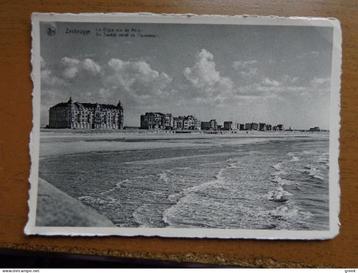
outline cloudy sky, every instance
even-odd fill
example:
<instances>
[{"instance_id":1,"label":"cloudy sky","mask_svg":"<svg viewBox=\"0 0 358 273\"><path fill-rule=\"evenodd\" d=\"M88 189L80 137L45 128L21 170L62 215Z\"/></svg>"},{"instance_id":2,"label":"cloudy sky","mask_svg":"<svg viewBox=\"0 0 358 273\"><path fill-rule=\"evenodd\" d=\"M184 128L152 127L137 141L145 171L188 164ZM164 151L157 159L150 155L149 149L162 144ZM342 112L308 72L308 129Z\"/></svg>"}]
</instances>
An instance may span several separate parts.
<instances>
[{"instance_id":1,"label":"cloudy sky","mask_svg":"<svg viewBox=\"0 0 358 273\"><path fill-rule=\"evenodd\" d=\"M221 124L225 119L240 122L259 121L273 123L283 123L285 127L306 128L318 125L322 128L329 128L329 114L332 28L319 27L204 25L143 24L41 23L41 125L48 124L48 110L51 105L67 100L71 96L74 101L107 103L116 104L120 99L125 109L125 126L139 126L140 114L150 111L168 112L178 116L192 114L201 120L217 119ZM136 37L103 37L103 27L110 29L135 29ZM70 33L69 30L79 30L90 31L87 35ZM55 35L47 35L50 26L57 31ZM150 35L150 37L139 37L138 29L141 35ZM101 35L96 37L96 29Z\"/></svg>"}]
</instances>

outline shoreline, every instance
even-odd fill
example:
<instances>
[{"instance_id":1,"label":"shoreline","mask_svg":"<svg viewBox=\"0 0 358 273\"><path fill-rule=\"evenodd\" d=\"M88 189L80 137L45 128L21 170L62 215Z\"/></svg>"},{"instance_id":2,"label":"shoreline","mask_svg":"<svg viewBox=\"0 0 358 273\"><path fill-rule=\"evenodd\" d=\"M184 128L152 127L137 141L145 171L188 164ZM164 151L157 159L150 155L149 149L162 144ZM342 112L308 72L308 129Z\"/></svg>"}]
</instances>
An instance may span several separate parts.
<instances>
[{"instance_id":1,"label":"shoreline","mask_svg":"<svg viewBox=\"0 0 358 273\"><path fill-rule=\"evenodd\" d=\"M309 136L328 135L330 131L324 131L314 132L298 130L296 131L260 131L256 130L242 131L203 131L200 130L196 131L183 131L161 130L119 130L97 129L50 129L40 128L40 136L55 137L59 136L64 137L79 137L86 136L97 137L105 135L114 137L115 136L131 137L145 138L151 136L159 137L164 136L170 137L187 138L198 137L198 136L206 138L217 137L229 137L246 136L250 137L255 136Z\"/></svg>"},{"instance_id":2,"label":"shoreline","mask_svg":"<svg viewBox=\"0 0 358 273\"><path fill-rule=\"evenodd\" d=\"M171 134L163 132L151 133L146 134L129 132L125 133L121 132L86 131L87 132L73 130L67 131L41 131L40 142L40 159L42 159L53 156L91 152L106 152L168 148L183 148L208 147L222 145L242 145L256 143L260 143L275 140L280 140L285 141L295 139L328 139L328 133L309 133L285 132L269 132L237 133L215 134L196 133L186 134Z\"/></svg>"}]
</instances>

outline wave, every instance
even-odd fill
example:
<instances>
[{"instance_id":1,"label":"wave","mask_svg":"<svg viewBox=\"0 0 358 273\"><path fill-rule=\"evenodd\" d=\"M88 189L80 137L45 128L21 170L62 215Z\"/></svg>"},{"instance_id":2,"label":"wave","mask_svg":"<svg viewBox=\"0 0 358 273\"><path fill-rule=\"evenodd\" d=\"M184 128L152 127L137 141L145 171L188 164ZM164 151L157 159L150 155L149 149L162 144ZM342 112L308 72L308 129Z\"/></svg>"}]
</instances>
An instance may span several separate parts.
<instances>
[{"instance_id":1,"label":"wave","mask_svg":"<svg viewBox=\"0 0 358 273\"><path fill-rule=\"evenodd\" d=\"M300 161L299 157L293 156L290 161L293 162L295 162Z\"/></svg>"},{"instance_id":2,"label":"wave","mask_svg":"<svg viewBox=\"0 0 358 273\"><path fill-rule=\"evenodd\" d=\"M159 174L159 179L165 182L166 183L167 183L169 182L169 178L166 171L163 172Z\"/></svg>"},{"instance_id":3,"label":"wave","mask_svg":"<svg viewBox=\"0 0 358 273\"><path fill-rule=\"evenodd\" d=\"M228 160L227 165L219 170L217 174L213 177L214 179L196 186L190 187L183 190L182 192L169 195L168 200L176 203L164 211L162 215L162 219L166 224L170 225L176 225L178 220L178 216L182 211L181 207L185 207L187 203L188 204L193 202L197 202L195 193L203 192L209 188L224 184L226 182L225 178L224 173L227 169L237 168L237 162L233 162L232 160ZM177 220L175 221L171 219Z\"/></svg>"},{"instance_id":4,"label":"wave","mask_svg":"<svg viewBox=\"0 0 358 273\"><path fill-rule=\"evenodd\" d=\"M289 200L288 196L289 196L293 195L289 192L284 190L282 186L279 186L276 190L270 191L266 194L268 200L278 202L285 202Z\"/></svg>"},{"instance_id":5,"label":"wave","mask_svg":"<svg viewBox=\"0 0 358 273\"><path fill-rule=\"evenodd\" d=\"M290 208L289 206L283 205L282 205L273 210L269 211L269 215L275 218L278 218L286 220L293 219L291 218L295 219L299 218L300 220L304 220L309 218L313 216L313 214L307 211L302 211L297 207L293 206L295 207Z\"/></svg>"},{"instance_id":6,"label":"wave","mask_svg":"<svg viewBox=\"0 0 358 273\"><path fill-rule=\"evenodd\" d=\"M85 196L81 196L77 199L80 201L86 204L94 207L104 205L108 203L108 201L99 197Z\"/></svg>"},{"instance_id":7,"label":"wave","mask_svg":"<svg viewBox=\"0 0 358 273\"><path fill-rule=\"evenodd\" d=\"M190 187L183 190L183 194L184 196L188 194L204 190L208 188L209 187L224 183L225 181L225 176L224 178L223 173L226 169L226 168L222 168L216 175L213 176L214 180L209 181L196 186Z\"/></svg>"},{"instance_id":8,"label":"wave","mask_svg":"<svg viewBox=\"0 0 358 273\"><path fill-rule=\"evenodd\" d=\"M312 177L323 181L324 179L324 177L320 170L318 168L308 165L306 165L302 171L302 172L307 174Z\"/></svg>"},{"instance_id":9,"label":"wave","mask_svg":"<svg viewBox=\"0 0 358 273\"><path fill-rule=\"evenodd\" d=\"M141 227L164 227L165 223L163 221L160 213L157 212L161 210L161 204L158 208L158 203L155 204L149 203L145 204L144 204L133 211L132 216L135 222L136 223Z\"/></svg>"},{"instance_id":10,"label":"wave","mask_svg":"<svg viewBox=\"0 0 358 273\"><path fill-rule=\"evenodd\" d=\"M177 203L179 200L180 199L183 197L183 192L179 192L181 193L175 193L168 196L168 199L170 202Z\"/></svg>"},{"instance_id":11,"label":"wave","mask_svg":"<svg viewBox=\"0 0 358 273\"><path fill-rule=\"evenodd\" d=\"M287 155L292 158L288 161L292 162L296 162L301 160L300 159L295 153L291 152L287 153Z\"/></svg>"},{"instance_id":12,"label":"wave","mask_svg":"<svg viewBox=\"0 0 358 273\"><path fill-rule=\"evenodd\" d=\"M273 174L271 179L269 179L273 182L278 184L282 186L285 185L291 185L295 183L296 182L286 179L282 178L278 175L276 174L277 173Z\"/></svg>"},{"instance_id":13,"label":"wave","mask_svg":"<svg viewBox=\"0 0 358 273\"><path fill-rule=\"evenodd\" d=\"M276 171L271 173L271 181L280 185L290 185L294 183L293 181L286 179L282 178L281 176L287 175L287 171L284 168L284 166L282 162L280 162L273 165L272 166Z\"/></svg>"},{"instance_id":14,"label":"wave","mask_svg":"<svg viewBox=\"0 0 358 273\"><path fill-rule=\"evenodd\" d=\"M271 166L276 170L279 171L282 169L282 162L280 162Z\"/></svg>"}]
</instances>

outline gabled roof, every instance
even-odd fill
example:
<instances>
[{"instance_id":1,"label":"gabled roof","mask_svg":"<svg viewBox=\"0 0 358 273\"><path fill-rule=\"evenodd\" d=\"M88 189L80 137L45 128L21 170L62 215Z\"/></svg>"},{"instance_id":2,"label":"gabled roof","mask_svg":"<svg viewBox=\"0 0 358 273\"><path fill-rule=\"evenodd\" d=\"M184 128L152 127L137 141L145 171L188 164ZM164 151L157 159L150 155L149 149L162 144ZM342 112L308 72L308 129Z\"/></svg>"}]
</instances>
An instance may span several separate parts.
<instances>
[{"instance_id":1,"label":"gabled roof","mask_svg":"<svg viewBox=\"0 0 358 273\"><path fill-rule=\"evenodd\" d=\"M59 103L51 107L51 108L63 106L67 106L70 104L67 102L63 102Z\"/></svg>"},{"instance_id":2,"label":"gabled roof","mask_svg":"<svg viewBox=\"0 0 358 273\"><path fill-rule=\"evenodd\" d=\"M98 106L99 106L103 109L118 109L119 107L122 108L122 107L120 104L118 108L117 106L110 104L106 104L90 103L86 103L74 102L73 104L78 107L91 108L95 108ZM71 103L70 101L66 102L62 102L55 105L50 108L60 107L63 107L71 105Z\"/></svg>"}]
</instances>

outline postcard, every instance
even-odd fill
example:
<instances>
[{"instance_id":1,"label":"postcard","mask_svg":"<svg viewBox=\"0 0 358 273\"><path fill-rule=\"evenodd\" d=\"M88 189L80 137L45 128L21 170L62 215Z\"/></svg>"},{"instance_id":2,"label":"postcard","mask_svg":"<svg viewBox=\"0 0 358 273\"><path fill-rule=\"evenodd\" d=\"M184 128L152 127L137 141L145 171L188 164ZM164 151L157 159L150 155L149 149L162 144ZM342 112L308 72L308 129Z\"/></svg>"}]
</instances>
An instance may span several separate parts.
<instances>
[{"instance_id":1,"label":"postcard","mask_svg":"<svg viewBox=\"0 0 358 273\"><path fill-rule=\"evenodd\" d=\"M31 169L30 177L29 218L24 232L29 235L104 236L111 235L211 238L297 239L332 239L339 233L339 164L341 33L339 21L332 18L323 18L158 14L139 13L77 14L33 13L32 20L33 126L30 143Z\"/></svg>"}]
</instances>

